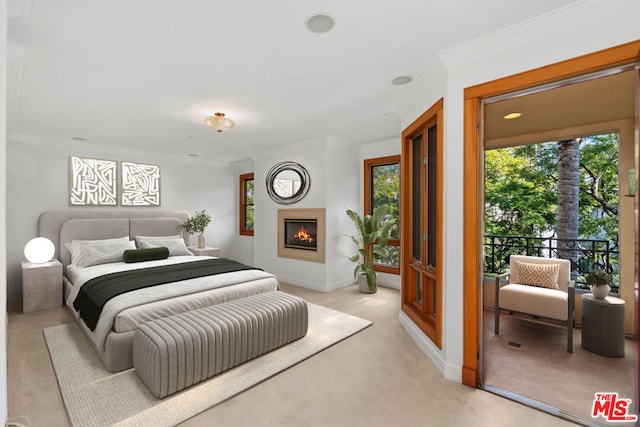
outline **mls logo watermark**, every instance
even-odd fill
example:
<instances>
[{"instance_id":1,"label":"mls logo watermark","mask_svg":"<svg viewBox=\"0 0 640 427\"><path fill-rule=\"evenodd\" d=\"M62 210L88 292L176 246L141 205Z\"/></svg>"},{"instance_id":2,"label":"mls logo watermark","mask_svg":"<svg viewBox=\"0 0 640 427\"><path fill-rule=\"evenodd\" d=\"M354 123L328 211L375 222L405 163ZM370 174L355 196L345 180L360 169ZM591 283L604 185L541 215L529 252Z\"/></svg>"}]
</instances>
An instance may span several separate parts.
<instances>
[{"instance_id":1,"label":"mls logo watermark","mask_svg":"<svg viewBox=\"0 0 640 427\"><path fill-rule=\"evenodd\" d=\"M591 416L594 418L601 416L610 422L636 422L639 416L629 413L632 400L630 399L619 398L618 393L609 392L605 393L596 393L593 403Z\"/></svg>"}]
</instances>

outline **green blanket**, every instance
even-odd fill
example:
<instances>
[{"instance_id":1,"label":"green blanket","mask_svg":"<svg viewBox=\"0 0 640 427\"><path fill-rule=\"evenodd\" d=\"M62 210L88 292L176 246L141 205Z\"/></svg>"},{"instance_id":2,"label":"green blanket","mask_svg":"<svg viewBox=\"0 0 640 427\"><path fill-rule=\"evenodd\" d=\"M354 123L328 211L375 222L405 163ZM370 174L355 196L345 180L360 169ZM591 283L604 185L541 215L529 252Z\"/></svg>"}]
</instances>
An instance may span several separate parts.
<instances>
[{"instance_id":1,"label":"green blanket","mask_svg":"<svg viewBox=\"0 0 640 427\"><path fill-rule=\"evenodd\" d=\"M73 303L73 307L78 311L80 316L91 331L95 330L100 315L105 304L112 298L118 295L135 290L157 285L189 279L237 271L257 269L226 258L218 258L175 264L111 273L91 279L84 283Z\"/></svg>"}]
</instances>

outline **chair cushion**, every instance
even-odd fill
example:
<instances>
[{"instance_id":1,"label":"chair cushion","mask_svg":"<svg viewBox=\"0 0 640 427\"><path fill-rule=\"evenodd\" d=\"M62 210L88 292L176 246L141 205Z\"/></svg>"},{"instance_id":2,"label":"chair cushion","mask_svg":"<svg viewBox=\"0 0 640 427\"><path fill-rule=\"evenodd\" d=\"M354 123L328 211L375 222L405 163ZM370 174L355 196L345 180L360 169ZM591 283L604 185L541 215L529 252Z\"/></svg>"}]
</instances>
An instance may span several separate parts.
<instances>
[{"instance_id":1,"label":"chair cushion","mask_svg":"<svg viewBox=\"0 0 640 427\"><path fill-rule=\"evenodd\" d=\"M519 284L534 286L552 289L559 289L558 284L559 266L556 264L538 264L515 261L519 272Z\"/></svg>"},{"instance_id":2,"label":"chair cushion","mask_svg":"<svg viewBox=\"0 0 640 427\"><path fill-rule=\"evenodd\" d=\"M509 284L502 287L499 292L499 304L501 309L511 310L564 321L567 320L568 310L568 294L564 291L527 285L517 284Z\"/></svg>"}]
</instances>

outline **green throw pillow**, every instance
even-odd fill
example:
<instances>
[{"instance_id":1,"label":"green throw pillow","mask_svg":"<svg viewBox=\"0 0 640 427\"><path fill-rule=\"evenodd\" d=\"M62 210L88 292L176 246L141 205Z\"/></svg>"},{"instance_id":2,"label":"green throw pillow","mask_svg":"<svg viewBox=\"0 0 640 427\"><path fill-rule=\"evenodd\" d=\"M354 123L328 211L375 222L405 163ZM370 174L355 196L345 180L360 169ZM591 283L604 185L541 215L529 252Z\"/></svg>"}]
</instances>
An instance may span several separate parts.
<instances>
[{"instance_id":1,"label":"green throw pillow","mask_svg":"<svg viewBox=\"0 0 640 427\"><path fill-rule=\"evenodd\" d=\"M156 248L135 249L129 250L125 250L123 254L123 261L126 263L131 263L147 261L164 259L168 258L169 254L169 249L166 247L154 247Z\"/></svg>"}]
</instances>

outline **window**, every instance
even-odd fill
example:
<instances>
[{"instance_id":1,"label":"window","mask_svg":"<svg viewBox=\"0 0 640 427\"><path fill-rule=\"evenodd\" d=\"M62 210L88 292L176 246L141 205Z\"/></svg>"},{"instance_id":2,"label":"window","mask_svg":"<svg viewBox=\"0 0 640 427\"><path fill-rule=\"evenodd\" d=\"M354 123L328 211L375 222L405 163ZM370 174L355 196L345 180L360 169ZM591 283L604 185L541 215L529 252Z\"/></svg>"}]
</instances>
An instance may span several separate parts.
<instances>
[{"instance_id":1,"label":"window","mask_svg":"<svg viewBox=\"0 0 640 427\"><path fill-rule=\"evenodd\" d=\"M252 173L240 175L240 235L245 235L254 236L254 174Z\"/></svg>"},{"instance_id":2,"label":"window","mask_svg":"<svg viewBox=\"0 0 640 427\"><path fill-rule=\"evenodd\" d=\"M441 349L442 329L442 267L443 161L443 100L440 100L406 129L402 132L402 169L401 180L402 222L408 225L402 229L402 245L401 262L403 267L402 284L402 311Z\"/></svg>"},{"instance_id":3,"label":"window","mask_svg":"<svg viewBox=\"0 0 640 427\"><path fill-rule=\"evenodd\" d=\"M400 239L399 235L400 225L400 220L399 216L400 208L400 155L364 160L365 189L364 187L365 200L364 213L370 215L377 206L388 205L390 209L390 215L396 224L391 234L391 238L388 242L387 249L389 254L386 259L375 261L374 267L376 271L395 274L400 274Z\"/></svg>"}]
</instances>

